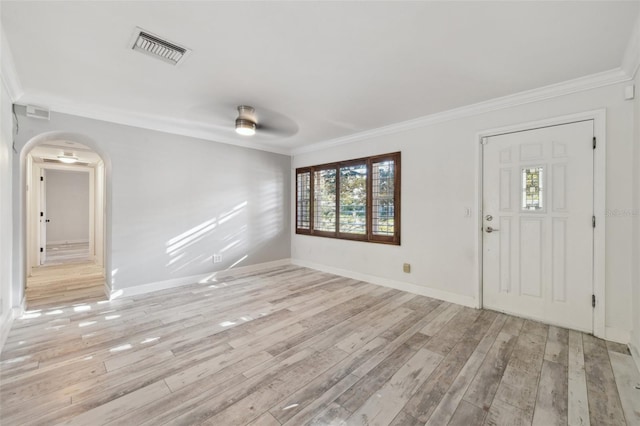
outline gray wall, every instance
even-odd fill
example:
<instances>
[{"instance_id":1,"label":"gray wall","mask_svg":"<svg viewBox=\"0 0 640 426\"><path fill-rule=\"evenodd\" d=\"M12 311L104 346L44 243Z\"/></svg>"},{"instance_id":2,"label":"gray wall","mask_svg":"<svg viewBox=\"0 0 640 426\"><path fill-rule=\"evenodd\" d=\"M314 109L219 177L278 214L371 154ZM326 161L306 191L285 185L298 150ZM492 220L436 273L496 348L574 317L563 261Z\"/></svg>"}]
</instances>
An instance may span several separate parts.
<instances>
[{"instance_id":1,"label":"gray wall","mask_svg":"<svg viewBox=\"0 0 640 426\"><path fill-rule=\"evenodd\" d=\"M290 257L289 202L290 157L282 155L63 114L52 113L50 121L28 118L19 110L20 133L16 141L17 148L24 156L23 147L31 139L46 132L73 132L90 138L94 150L103 156L107 167L108 190L107 203L107 235L111 229L110 248L107 240L107 276L111 276L112 290L200 275L235 266L246 266ZM24 253L20 235L24 220L16 208L14 218L19 223L14 227L15 253ZM13 264L18 283L24 279L24 262L21 255ZM13 174L16 183L20 178L20 163L16 159ZM214 265L211 258L214 253L222 254L222 262ZM22 194L16 190L13 202L20 206Z\"/></svg>"},{"instance_id":2,"label":"gray wall","mask_svg":"<svg viewBox=\"0 0 640 426\"><path fill-rule=\"evenodd\" d=\"M11 271L12 257L12 237L11 232L13 228L12 215L12 156L12 127L11 100L3 84L0 84L0 228L1 232L0 241L0 336L3 335L10 311L11 303L11 291L12 275ZM2 341L0 339L0 348Z\"/></svg>"},{"instance_id":3,"label":"gray wall","mask_svg":"<svg viewBox=\"0 0 640 426\"><path fill-rule=\"evenodd\" d=\"M637 358L638 366L640 369L640 336L640 70L636 72L635 81L636 95L634 103L634 161L633 165L634 171L634 202L631 214L633 218L633 237L634 241L633 252L633 291L632 298L633 320L633 332L631 344Z\"/></svg>"},{"instance_id":4,"label":"gray wall","mask_svg":"<svg viewBox=\"0 0 640 426\"><path fill-rule=\"evenodd\" d=\"M46 218L50 221L47 225L47 244L74 242L89 242L90 187L88 171L77 171L55 170L48 169L46 173L45 183L46 191Z\"/></svg>"}]
</instances>

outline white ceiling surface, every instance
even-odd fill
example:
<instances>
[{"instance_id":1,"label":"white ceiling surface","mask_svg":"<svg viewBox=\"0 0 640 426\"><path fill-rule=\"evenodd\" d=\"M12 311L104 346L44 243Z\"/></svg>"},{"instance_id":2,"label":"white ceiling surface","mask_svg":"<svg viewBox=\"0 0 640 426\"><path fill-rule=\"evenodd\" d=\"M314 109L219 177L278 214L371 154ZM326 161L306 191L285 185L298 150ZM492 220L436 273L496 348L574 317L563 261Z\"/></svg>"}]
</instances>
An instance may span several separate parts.
<instances>
[{"instance_id":1,"label":"white ceiling surface","mask_svg":"<svg viewBox=\"0 0 640 426\"><path fill-rule=\"evenodd\" d=\"M167 123L188 124L213 140L243 144L248 139L232 132L238 104L256 106L259 123L279 130L280 135L259 131L250 142L283 151L300 147L620 67L640 4L636 2L163 2L1 2L2 22L24 93L20 101L67 111L84 111L96 117L147 117ZM191 55L181 65L173 66L131 50L129 44L136 26L192 49Z\"/></svg>"}]
</instances>

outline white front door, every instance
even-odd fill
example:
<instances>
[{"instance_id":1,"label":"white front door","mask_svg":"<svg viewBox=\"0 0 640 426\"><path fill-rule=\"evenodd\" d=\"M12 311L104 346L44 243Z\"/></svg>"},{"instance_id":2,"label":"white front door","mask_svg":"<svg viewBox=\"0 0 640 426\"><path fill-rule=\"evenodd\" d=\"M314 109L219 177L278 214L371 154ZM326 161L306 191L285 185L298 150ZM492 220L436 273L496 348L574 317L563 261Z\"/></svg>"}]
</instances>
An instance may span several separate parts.
<instances>
[{"instance_id":1,"label":"white front door","mask_svg":"<svg viewBox=\"0 0 640 426\"><path fill-rule=\"evenodd\" d=\"M483 140L483 303L484 307L582 331L593 332L593 310L592 305L593 283L593 148L594 122L590 120L567 124L488 137Z\"/></svg>"}]
</instances>

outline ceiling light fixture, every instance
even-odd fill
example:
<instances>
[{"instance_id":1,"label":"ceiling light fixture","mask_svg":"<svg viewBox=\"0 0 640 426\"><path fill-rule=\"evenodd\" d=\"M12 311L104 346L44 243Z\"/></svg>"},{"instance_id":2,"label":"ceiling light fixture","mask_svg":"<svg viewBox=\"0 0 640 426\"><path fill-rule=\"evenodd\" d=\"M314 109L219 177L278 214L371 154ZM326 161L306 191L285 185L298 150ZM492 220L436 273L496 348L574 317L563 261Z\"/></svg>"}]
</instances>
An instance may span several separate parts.
<instances>
[{"instance_id":1,"label":"ceiling light fixture","mask_svg":"<svg viewBox=\"0 0 640 426\"><path fill-rule=\"evenodd\" d=\"M254 116L255 111L253 107L247 106L242 105L237 107L239 115L235 122L235 129L238 134L245 136L253 136L256 132L256 124Z\"/></svg>"},{"instance_id":2,"label":"ceiling light fixture","mask_svg":"<svg viewBox=\"0 0 640 426\"><path fill-rule=\"evenodd\" d=\"M67 164L72 164L78 162L79 159L70 152L65 152L61 155L56 156L60 162Z\"/></svg>"}]
</instances>

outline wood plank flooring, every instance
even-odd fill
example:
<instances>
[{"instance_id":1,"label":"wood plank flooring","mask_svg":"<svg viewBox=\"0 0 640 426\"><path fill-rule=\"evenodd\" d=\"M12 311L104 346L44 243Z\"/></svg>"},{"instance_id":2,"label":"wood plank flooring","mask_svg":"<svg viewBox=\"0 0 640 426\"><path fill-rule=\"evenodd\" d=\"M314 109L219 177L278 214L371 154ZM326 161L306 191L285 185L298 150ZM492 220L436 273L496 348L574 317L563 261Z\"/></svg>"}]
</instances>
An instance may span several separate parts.
<instances>
[{"instance_id":1,"label":"wood plank flooring","mask_svg":"<svg viewBox=\"0 0 640 426\"><path fill-rule=\"evenodd\" d=\"M637 424L637 418L623 412L639 406L633 397L619 396L619 390L631 383L629 357L620 346L610 345L592 336L493 312L473 309L296 266L287 266L129 298L33 309L15 321L0 358L0 424L133 425L365 425L614 425Z\"/></svg>"},{"instance_id":2,"label":"wood plank flooring","mask_svg":"<svg viewBox=\"0 0 640 426\"><path fill-rule=\"evenodd\" d=\"M105 292L104 268L89 260L89 243L76 243L47 245L47 255L45 265L33 268L31 274L27 279L26 298L28 308L43 307L58 304L77 302L92 302L106 299Z\"/></svg>"},{"instance_id":3,"label":"wood plank flooring","mask_svg":"<svg viewBox=\"0 0 640 426\"><path fill-rule=\"evenodd\" d=\"M53 265L66 264L76 262L86 262L90 260L89 242L85 242L81 243L73 243L51 244L47 244L46 251L45 265Z\"/></svg>"},{"instance_id":4,"label":"wood plank flooring","mask_svg":"<svg viewBox=\"0 0 640 426\"><path fill-rule=\"evenodd\" d=\"M77 302L93 302L106 300L105 287L104 268L97 265L92 261L85 261L37 267L32 269L32 274L27 278L26 299L28 309L39 308L54 305Z\"/></svg>"}]
</instances>

